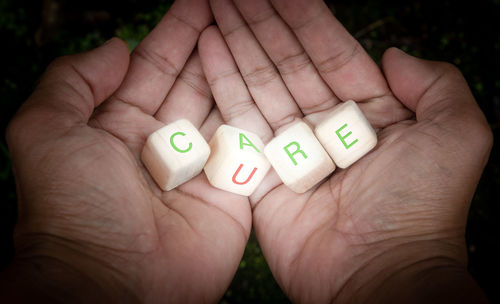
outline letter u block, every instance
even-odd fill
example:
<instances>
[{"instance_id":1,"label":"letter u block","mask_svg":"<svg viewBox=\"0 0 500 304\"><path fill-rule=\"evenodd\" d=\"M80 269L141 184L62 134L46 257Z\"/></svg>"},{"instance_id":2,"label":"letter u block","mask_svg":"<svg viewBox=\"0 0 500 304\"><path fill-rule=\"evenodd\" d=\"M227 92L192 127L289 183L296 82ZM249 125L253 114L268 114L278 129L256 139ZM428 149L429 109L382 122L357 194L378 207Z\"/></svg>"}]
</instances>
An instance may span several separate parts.
<instances>
[{"instance_id":1,"label":"letter u block","mask_svg":"<svg viewBox=\"0 0 500 304\"><path fill-rule=\"evenodd\" d=\"M204 168L205 173L211 185L217 188L241 195L249 196L260 183L270 168L270 164L262 152L264 145L260 138L254 133L227 125L221 125L215 133L209 143L212 152Z\"/></svg>"},{"instance_id":2,"label":"letter u block","mask_svg":"<svg viewBox=\"0 0 500 304\"><path fill-rule=\"evenodd\" d=\"M335 166L328 154L324 149L316 138L313 132L306 123L299 121L292 125L266 145L264 152L275 170L282 180L285 185L295 192L300 193L304 193L330 174L335 170Z\"/></svg>"},{"instance_id":3,"label":"letter u block","mask_svg":"<svg viewBox=\"0 0 500 304\"><path fill-rule=\"evenodd\" d=\"M156 131L149 136L143 149L141 156L142 161L154 179L161 189L168 191L187 181L197 175L201 172L210 154L210 147L196 128L187 119L181 119L166 126Z\"/></svg>"},{"instance_id":4,"label":"letter u block","mask_svg":"<svg viewBox=\"0 0 500 304\"><path fill-rule=\"evenodd\" d=\"M370 124L354 101L350 100L335 107L331 113L315 127L315 132L316 136L338 167L342 168L346 168L362 157L375 147L377 143L377 136Z\"/></svg>"}]
</instances>

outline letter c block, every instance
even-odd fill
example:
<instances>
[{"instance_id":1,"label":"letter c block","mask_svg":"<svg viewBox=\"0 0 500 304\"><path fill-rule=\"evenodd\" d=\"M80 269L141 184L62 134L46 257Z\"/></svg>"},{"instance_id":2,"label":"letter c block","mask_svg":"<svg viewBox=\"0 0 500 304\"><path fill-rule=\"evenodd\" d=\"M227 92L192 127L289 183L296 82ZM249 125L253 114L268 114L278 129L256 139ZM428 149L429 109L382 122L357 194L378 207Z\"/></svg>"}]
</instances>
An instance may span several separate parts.
<instances>
[{"instance_id":1,"label":"letter c block","mask_svg":"<svg viewBox=\"0 0 500 304\"><path fill-rule=\"evenodd\" d=\"M160 188L166 191L170 190L185 182L199 174L202 170L210 154L210 147L196 128L187 119L181 119L166 126L156 131L149 136L143 149L141 156L142 161Z\"/></svg>"}]
</instances>

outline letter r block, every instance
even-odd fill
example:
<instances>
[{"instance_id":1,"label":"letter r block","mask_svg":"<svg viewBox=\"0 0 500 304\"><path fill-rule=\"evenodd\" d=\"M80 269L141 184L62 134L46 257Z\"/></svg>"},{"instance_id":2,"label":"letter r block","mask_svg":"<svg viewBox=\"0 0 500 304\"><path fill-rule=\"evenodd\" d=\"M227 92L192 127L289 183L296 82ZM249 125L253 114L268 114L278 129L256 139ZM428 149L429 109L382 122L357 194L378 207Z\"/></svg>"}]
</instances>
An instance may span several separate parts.
<instances>
[{"instance_id":1,"label":"letter r block","mask_svg":"<svg viewBox=\"0 0 500 304\"><path fill-rule=\"evenodd\" d=\"M377 145L377 135L354 101L350 100L337 106L316 126L315 131L316 136L338 167L342 168L346 168L366 154Z\"/></svg>"},{"instance_id":2,"label":"letter r block","mask_svg":"<svg viewBox=\"0 0 500 304\"><path fill-rule=\"evenodd\" d=\"M313 132L306 123L300 121L293 124L266 145L264 152L275 170L282 180L285 185L295 192L300 193L304 193L334 171L335 166L327 153L316 138Z\"/></svg>"},{"instance_id":3,"label":"letter r block","mask_svg":"<svg viewBox=\"0 0 500 304\"><path fill-rule=\"evenodd\" d=\"M254 133L227 125L221 125L215 133L209 143L212 152L204 168L205 173L211 185L217 188L241 195L249 196L260 183L266 174L270 167L270 163L263 154L264 145L260 138Z\"/></svg>"},{"instance_id":4,"label":"letter r block","mask_svg":"<svg viewBox=\"0 0 500 304\"><path fill-rule=\"evenodd\" d=\"M172 189L194 177L200 173L204 166L210 154L210 147L195 127L187 119L181 119L166 126L156 131L149 136L143 149L141 156L142 161L160 188L167 191Z\"/></svg>"}]
</instances>

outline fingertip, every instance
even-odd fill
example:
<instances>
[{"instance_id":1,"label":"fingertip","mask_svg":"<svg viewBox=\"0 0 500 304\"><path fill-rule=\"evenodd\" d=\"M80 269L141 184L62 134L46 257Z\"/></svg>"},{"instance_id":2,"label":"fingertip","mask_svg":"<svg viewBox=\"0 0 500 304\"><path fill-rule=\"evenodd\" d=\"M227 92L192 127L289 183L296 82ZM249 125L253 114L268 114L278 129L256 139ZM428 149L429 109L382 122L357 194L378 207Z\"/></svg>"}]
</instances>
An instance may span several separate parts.
<instances>
[{"instance_id":1,"label":"fingertip","mask_svg":"<svg viewBox=\"0 0 500 304\"><path fill-rule=\"evenodd\" d=\"M172 5L167 13L167 14L172 14L178 18L187 22L189 21L190 26L200 32L208 25L213 22L213 15L209 4L207 0L176 0Z\"/></svg>"},{"instance_id":2,"label":"fingertip","mask_svg":"<svg viewBox=\"0 0 500 304\"><path fill-rule=\"evenodd\" d=\"M214 19L210 5L207 0L183 0L181 1L176 1L172 7L176 4L180 4L176 8L180 14L180 16L184 16L188 18L194 13L196 13L197 20L196 23L201 25L201 30L207 26L214 21Z\"/></svg>"},{"instance_id":3,"label":"fingertip","mask_svg":"<svg viewBox=\"0 0 500 304\"><path fill-rule=\"evenodd\" d=\"M384 52L382 59L381 66L390 88L397 98L413 111L416 111L416 107L419 100L428 87L430 87L435 79L440 76L436 68L439 63L418 58L410 55L395 47L391 47Z\"/></svg>"},{"instance_id":4,"label":"fingertip","mask_svg":"<svg viewBox=\"0 0 500 304\"><path fill-rule=\"evenodd\" d=\"M106 54L112 52L111 57L121 61L125 60L128 61L130 53L129 46L127 42L118 37L112 37L112 38L103 43L103 44L92 51L102 52Z\"/></svg>"},{"instance_id":5,"label":"fingertip","mask_svg":"<svg viewBox=\"0 0 500 304\"><path fill-rule=\"evenodd\" d=\"M126 49L128 54L129 53L130 53L129 49L130 50L128 42L116 36L111 38L105 42L99 47L97 48L111 47L123 49Z\"/></svg>"},{"instance_id":6,"label":"fingertip","mask_svg":"<svg viewBox=\"0 0 500 304\"><path fill-rule=\"evenodd\" d=\"M82 53L69 55L58 58L49 65L40 81L39 85L33 94L29 104L37 103L41 106L47 106L54 103L52 110L63 112L67 115L71 115L78 120L87 121L94 109L114 92L120 85L127 71L129 62L129 53L126 45L120 38L113 38L96 48ZM66 104L73 104L74 108L81 109L76 113L78 117L74 116L75 113L68 113ZM64 94L68 87L72 88L68 93ZM51 88L40 91L40 87Z\"/></svg>"},{"instance_id":7,"label":"fingertip","mask_svg":"<svg viewBox=\"0 0 500 304\"><path fill-rule=\"evenodd\" d=\"M382 56L381 62L381 66L384 71L386 67L392 68L390 67L395 66L400 65L400 61L404 61L410 58L414 58L417 59L417 57L414 57L408 54L399 48L395 47L391 47L387 49L386 49Z\"/></svg>"},{"instance_id":8,"label":"fingertip","mask_svg":"<svg viewBox=\"0 0 500 304\"><path fill-rule=\"evenodd\" d=\"M389 48L385 50L384 55L387 53L393 53L406 54L406 52L401 49L397 47L396 47L392 46L394 47L389 47Z\"/></svg>"},{"instance_id":9,"label":"fingertip","mask_svg":"<svg viewBox=\"0 0 500 304\"><path fill-rule=\"evenodd\" d=\"M210 26L203 31L200 37L198 44L198 49L203 69L209 82L213 73L212 71L220 69L220 65L225 63L229 58L230 54L227 48L224 40L220 31L217 26Z\"/></svg>"},{"instance_id":10,"label":"fingertip","mask_svg":"<svg viewBox=\"0 0 500 304\"><path fill-rule=\"evenodd\" d=\"M113 37L100 46L86 53L76 55L75 64L87 78L93 87L98 89L94 90L96 106L111 95L119 86L123 80L128 69L130 54L128 46L125 41L117 37Z\"/></svg>"},{"instance_id":11,"label":"fingertip","mask_svg":"<svg viewBox=\"0 0 500 304\"><path fill-rule=\"evenodd\" d=\"M200 50L205 49L211 47L216 38L218 41L220 35L221 35L220 31L217 26L213 25L212 25L208 27L201 33L198 44L198 47Z\"/></svg>"},{"instance_id":12,"label":"fingertip","mask_svg":"<svg viewBox=\"0 0 500 304\"><path fill-rule=\"evenodd\" d=\"M212 12L214 13L214 18L216 14L217 15L218 8L220 8L220 5L221 1L226 1L224 0L210 0L208 1Z\"/></svg>"},{"instance_id":13,"label":"fingertip","mask_svg":"<svg viewBox=\"0 0 500 304\"><path fill-rule=\"evenodd\" d=\"M386 63L390 63L390 58L396 58L401 55L406 54L404 51L396 47L391 47L387 49L383 53L381 62L382 68Z\"/></svg>"},{"instance_id":14,"label":"fingertip","mask_svg":"<svg viewBox=\"0 0 500 304\"><path fill-rule=\"evenodd\" d=\"M416 113L417 122L424 119L450 123L455 123L461 126L454 126L458 130L465 126L469 127L472 121L484 123L484 118L460 70L452 64L446 62L426 60L409 55L396 48L390 48L384 53L382 61L382 67L388 83L395 96L407 107Z\"/></svg>"}]
</instances>

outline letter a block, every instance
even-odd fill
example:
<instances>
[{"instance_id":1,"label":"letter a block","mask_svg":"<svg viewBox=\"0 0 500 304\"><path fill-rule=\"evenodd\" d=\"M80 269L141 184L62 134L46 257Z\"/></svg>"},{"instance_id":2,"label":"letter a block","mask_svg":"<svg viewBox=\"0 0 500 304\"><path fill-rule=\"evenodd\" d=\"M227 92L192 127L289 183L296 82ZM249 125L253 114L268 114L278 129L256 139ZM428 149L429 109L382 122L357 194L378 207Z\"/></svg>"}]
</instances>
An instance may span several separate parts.
<instances>
[{"instance_id":1,"label":"letter a block","mask_svg":"<svg viewBox=\"0 0 500 304\"><path fill-rule=\"evenodd\" d=\"M320 142L332 158L336 165L341 168L346 168L366 154L377 145L377 135L354 101L350 100L335 107L331 113L315 127L315 133Z\"/></svg>"},{"instance_id":2,"label":"letter a block","mask_svg":"<svg viewBox=\"0 0 500 304\"><path fill-rule=\"evenodd\" d=\"M209 146L197 129L187 119L181 119L166 126L156 131L149 136L143 149L141 157L144 164L154 179L161 189L168 191L187 181L200 173L204 166L210 154L210 150Z\"/></svg>"},{"instance_id":3,"label":"letter a block","mask_svg":"<svg viewBox=\"0 0 500 304\"><path fill-rule=\"evenodd\" d=\"M314 135L313 131L309 127L305 122L296 122L266 145L264 152L275 170L285 184L293 191L299 193L304 193L335 170L335 166L331 159Z\"/></svg>"},{"instance_id":4,"label":"letter a block","mask_svg":"<svg viewBox=\"0 0 500 304\"><path fill-rule=\"evenodd\" d=\"M249 196L260 183L270 168L270 164L263 153L264 144L256 134L237 128L227 125L222 125L216 131L209 143L212 152L205 166L204 170L211 185L217 188L241 195Z\"/></svg>"}]
</instances>

